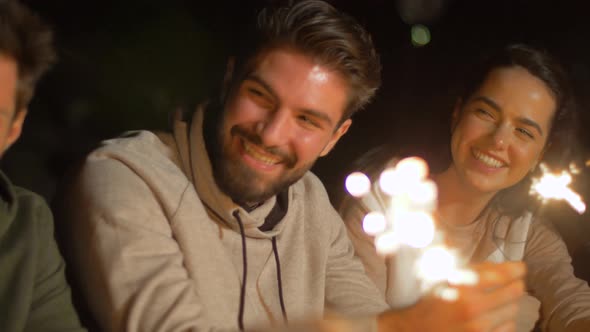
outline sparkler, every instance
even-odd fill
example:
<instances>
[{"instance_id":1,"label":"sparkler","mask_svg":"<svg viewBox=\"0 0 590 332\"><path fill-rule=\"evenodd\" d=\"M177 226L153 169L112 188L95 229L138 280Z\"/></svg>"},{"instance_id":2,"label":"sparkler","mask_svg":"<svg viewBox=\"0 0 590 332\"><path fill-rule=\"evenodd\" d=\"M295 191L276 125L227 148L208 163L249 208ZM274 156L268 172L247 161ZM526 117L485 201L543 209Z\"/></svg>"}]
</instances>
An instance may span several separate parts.
<instances>
[{"instance_id":1,"label":"sparkler","mask_svg":"<svg viewBox=\"0 0 590 332\"><path fill-rule=\"evenodd\" d=\"M428 179L428 167L422 159L415 157L400 160L394 167L387 167L373 184L365 174L358 172L352 173L346 180L346 188L352 196L356 197L366 206L369 211L363 220L363 228L366 233L375 237L375 245L377 252L385 256L388 261L387 267L390 280L386 299L392 307L402 308L411 305L428 291L445 300L452 301L457 300L458 292L454 285L475 285L478 281L478 276L474 271L464 268L456 252L444 246L442 232L436 229L432 213L436 207L437 189L433 181ZM571 174L566 171L556 174L550 173L546 165L541 164L542 176L538 179L534 179L531 188L531 193L538 195L544 200L553 199L564 200L580 214L584 212L586 207L581 197L569 187L572 180ZM576 174L577 168L570 166L571 173Z\"/></svg>"},{"instance_id":2,"label":"sparkler","mask_svg":"<svg viewBox=\"0 0 590 332\"><path fill-rule=\"evenodd\" d=\"M375 236L375 246L377 251L392 261L388 265L390 277L396 280L390 284L397 288L386 297L392 307L404 307L412 304L424 294L443 282L456 285L461 284L472 284L477 282L477 275L469 270L463 269L459 266L457 255L442 244L442 233L436 230L432 213L436 207L437 191L435 183L428 178L428 167L424 160L416 157L402 159L393 167L387 167L373 185L365 174L358 172L350 174L345 183L349 193L360 199L370 212L363 218L363 229L367 234ZM458 293L451 287L443 287L434 292L444 299L453 300L453 295Z\"/></svg>"},{"instance_id":3,"label":"sparkler","mask_svg":"<svg viewBox=\"0 0 590 332\"><path fill-rule=\"evenodd\" d=\"M542 198L545 201L549 199L564 200L575 210L580 214L585 213L586 206L579 194L572 190L569 186L572 181L571 175L566 171L562 171L560 174L550 173L548 167L544 164L539 164L543 174L540 179L533 179L533 183L531 187L531 193L536 194Z\"/></svg>"}]
</instances>

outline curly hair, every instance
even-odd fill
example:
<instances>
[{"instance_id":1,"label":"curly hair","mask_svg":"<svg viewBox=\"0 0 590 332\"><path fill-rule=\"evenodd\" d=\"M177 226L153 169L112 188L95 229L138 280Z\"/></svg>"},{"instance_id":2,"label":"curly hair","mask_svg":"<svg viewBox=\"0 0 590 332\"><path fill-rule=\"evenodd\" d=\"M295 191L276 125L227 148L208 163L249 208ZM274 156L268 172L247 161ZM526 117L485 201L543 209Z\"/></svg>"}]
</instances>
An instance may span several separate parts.
<instances>
[{"instance_id":1,"label":"curly hair","mask_svg":"<svg viewBox=\"0 0 590 332\"><path fill-rule=\"evenodd\" d=\"M26 108L32 98L36 84L42 75L49 69L56 59L56 54L52 46L53 36L51 30L42 22L40 18L23 5L14 0L2 0L0 4L0 55L14 59L18 69L18 81L15 99L15 108L17 112Z\"/></svg>"}]
</instances>

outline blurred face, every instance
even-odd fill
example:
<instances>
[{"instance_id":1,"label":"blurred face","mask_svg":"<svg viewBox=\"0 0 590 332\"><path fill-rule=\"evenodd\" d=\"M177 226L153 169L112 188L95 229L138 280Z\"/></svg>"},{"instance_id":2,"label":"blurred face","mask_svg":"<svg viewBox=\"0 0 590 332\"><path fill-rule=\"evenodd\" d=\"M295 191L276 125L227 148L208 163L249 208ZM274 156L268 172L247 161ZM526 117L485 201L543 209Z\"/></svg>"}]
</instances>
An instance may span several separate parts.
<instances>
[{"instance_id":1,"label":"blurred face","mask_svg":"<svg viewBox=\"0 0 590 332\"><path fill-rule=\"evenodd\" d=\"M220 149L214 161L214 166L216 179L222 190L239 203L257 203L266 200L298 180L308 171L319 157L327 154L346 131L351 123L349 119L340 124L348 99L348 85L340 75L317 63L308 57L295 51L281 49L277 49L261 54L253 69L233 91L226 104L219 135Z\"/></svg>"},{"instance_id":2,"label":"blurred face","mask_svg":"<svg viewBox=\"0 0 590 332\"><path fill-rule=\"evenodd\" d=\"M15 111L16 99L16 92L18 76L17 64L12 58L4 56L0 53L0 155L3 155L6 150L13 144L20 135L26 112L23 110L17 113Z\"/></svg>"},{"instance_id":3,"label":"blurred face","mask_svg":"<svg viewBox=\"0 0 590 332\"><path fill-rule=\"evenodd\" d=\"M477 91L464 103L455 110L451 143L454 170L464 184L477 191L487 193L493 193L511 186L523 179L540 162L547 139L556 105L553 95L547 86L540 80L520 66L494 69Z\"/></svg>"}]
</instances>

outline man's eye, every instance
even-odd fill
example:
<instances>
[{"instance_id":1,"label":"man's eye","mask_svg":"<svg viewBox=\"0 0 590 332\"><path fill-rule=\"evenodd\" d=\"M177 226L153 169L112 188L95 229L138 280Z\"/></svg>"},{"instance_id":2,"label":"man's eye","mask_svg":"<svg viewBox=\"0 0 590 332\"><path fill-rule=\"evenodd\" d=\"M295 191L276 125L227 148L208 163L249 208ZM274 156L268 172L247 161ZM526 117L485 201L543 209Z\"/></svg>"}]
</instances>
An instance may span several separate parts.
<instances>
[{"instance_id":1,"label":"man's eye","mask_svg":"<svg viewBox=\"0 0 590 332\"><path fill-rule=\"evenodd\" d=\"M533 134L527 130L523 128L517 128L517 131L523 135L524 135L529 138L532 139L534 139L535 138Z\"/></svg>"},{"instance_id":2,"label":"man's eye","mask_svg":"<svg viewBox=\"0 0 590 332\"><path fill-rule=\"evenodd\" d=\"M257 104L263 107L268 108L273 106L273 100L264 92L258 89L254 88L249 88L246 90L249 98L250 98Z\"/></svg>"},{"instance_id":3,"label":"man's eye","mask_svg":"<svg viewBox=\"0 0 590 332\"><path fill-rule=\"evenodd\" d=\"M476 113L481 114L483 116L493 118L493 115L489 112L483 109L479 108L477 110L476 108Z\"/></svg>"},{"instance_id":4,"label":"man's eye","mask_svg":"<svg viewBox=\"0 0 590 332\"><path fill-rule=\"evenodd\" d=\"M319 127L318 123L310 117L305 115L301 115L297 118L299 118L299 120L307 125L310 125L315 127Z\"/></svg>"}]
</instances>

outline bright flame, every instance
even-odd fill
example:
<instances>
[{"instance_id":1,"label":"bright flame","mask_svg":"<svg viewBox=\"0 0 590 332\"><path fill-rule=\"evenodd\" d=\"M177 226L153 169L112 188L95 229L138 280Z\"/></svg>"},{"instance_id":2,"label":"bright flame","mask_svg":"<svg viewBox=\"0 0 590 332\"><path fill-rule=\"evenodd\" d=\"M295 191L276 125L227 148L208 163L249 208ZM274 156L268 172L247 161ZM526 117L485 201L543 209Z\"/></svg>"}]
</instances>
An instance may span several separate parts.
<instances>
[{"instance_id":1,"label":"bright flame","mask_svg":"<svg viewBox=\"0 0 590 332\"><path fill-rule=\"evenodd\" d=\"M431 180L422 181L417 183L413 186L409 187L407 191L409 197L411 201L418 204L422 204L435 203L437 195L437 188L435 183Z\"/></svg>"},{"instance_id":2,"label":"bright flame","mask_svg":"<svg viewBox=\"0 0 590 332\"><path fill-rule=\"evenodd\" d=\"M572 174L576 174L576 175L581 173L581 171L577 164L573 162L572 161L569 165L569 169Z\"/></svg>"},{"instance_id":3,"label":"bright flame","mask_svg":"<svg viewBox=\"0 0 590 332\"><path fill-rule=\"evenodd\" d=\"M453 285L475 285L478 283L479 279L478 275L474 271L466 269L457 269L451 273L448 279L449 283Z\"/></svg>"},{"instance_id":4,"label":"bright flame","mask_svg":"<svg viewBox=\"0 0 590 332\"><path fill-rule=\"evenodd\" d=\"M441 286L439 282L448 282L452 285L470 285L478 282L478 278L474 272L457 268L457 258L453 252L439 245L442 240L442 234L437 232L432 214L436 207L437 189L435 182L427 178L429 170L425 161L416 157L400 160L396 165L386 168L381 174L377 185L379 190L371 191L372 184L367 176L358 172L350 174L346 180L346 187L351 195L358 197L369 211L363 220L363 229L367 234L375 236L374 242L377 252L382 255L390 255L396 253L402 245L414 248L411 252L415 253L401 260L405 266L415 272L415 278L420 284L420 292L430 291L435 286L435 292L440 291L440 297L448 301L455 301L459 295L457 289L449 286ZM404 251L397 253L403 255Z\"/></svg>"},{"instance_id":5,"label":"bright flame","mask_svg":"<svg viewBox=\"0 0 590 332\"><path fill-rule=\"evenodd\" d=\"M365 216L363 220L363 228L366 233L370 235L374 236L385 231L386 227L386 219L384 215L380 212L372 211Z\"/></svg>"},{"instance_id":6,"label":"bright flame","mask_svg":"<svg viewBox=\"0 0 590 332\"><path fill-rule=\"evenodd\" d=\"M456 288L448 287L440 287L435 290L435 295L444 300L448 302L453 302L459 299L459 293Z\"/></svg>"},{"instance_id":7,"label":"bright flame","mask_svg":"<svg viewBox=\"0 0 590 332\"><path fill-rule=\"evenodd\" d=\"M435 232L435 226L432 217L427 213L419 211L415 212L413 211L404 213L399 223L398 236L403 243L415 248L423 248L431 244L434 238Z\"/></svg>"},{"instance_id":8,"label":"bright flame","mask_svg":"<svg viewBox=\"0 0 590 332\"><path fill-rule=\"evenodd\" d=\"M560 174L547 173L547 168L543 165L540 166L543 171L543 176L539 179L534 179L531 189L545 199L551 199L564 200L581 215L585 211L586 207L579 194L578 194L568 187L572 180L571 175L565 171Z\"/></svg>"},{"instance_id":9,"label":"bright flame","mask_svg":"<svg viewBox=\"0 0 590 332\"><path fill-rule=\"evenodd\" d=\"M455 270L457 263L455 256L449 251L442 247L433 247L426 250L418 262L418 271L423 280L434 283L448 280Z\"/></svg>"},{"instance_id":10,"label":"bright flame","mask_svg":"<svg viewBox=\"0 0 590 332\"><path fill-rule=\"evenodd\" d=\"M396 166L396 169L399 173L401 177L405 178L409 178L415 180L421 180L425 179L428 174L428 167L426 163L423 159L416 157L410 157L401 160Z\"/></svg>"},{"instance_id":11,"label":"bright flame","mask_svg":"<svg viewBox=\"0 0 590 332\"><path fill-rule=\"evenodd\" d=\"M397 195L403 193L403 185L401 185L402 180L399 175L395 168L386 168L381 174L379 180L379 185L382 191L387 194L391 196Z\"/></svg>"},{"instance_id":12,"label":"bright flame","mask_svg":"<svg viewBox=\"0 0 590 332\"><path fill-rule=\"evenodd\" d=\"M364 174L360 172L354 172L347 177L345 181L345 186L347 190L352 196L356 197L360 197L366 195L370 191L371 185L369 178Z\"/></svg>"},{"instance_id":13,"label":"bright flame","mask_svg":"<svg viewBox=\"0 0 590 332\"><path fill-rule=\"evenodd\" d=\"M381 254L390 254L396 251L399 247L399 243L396 236L395 232L386 232L378 235L375 240L375 244L377 251Z\"/></svg>"}]
</instances>

